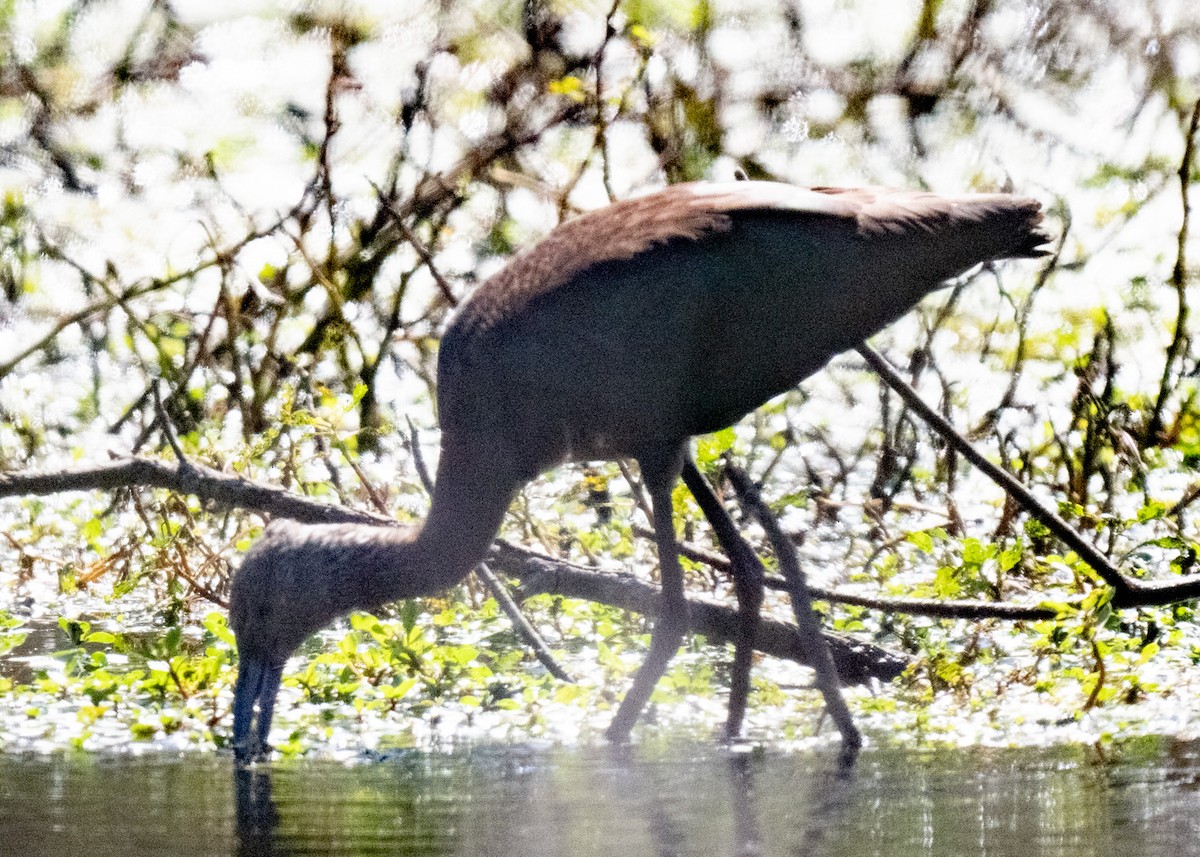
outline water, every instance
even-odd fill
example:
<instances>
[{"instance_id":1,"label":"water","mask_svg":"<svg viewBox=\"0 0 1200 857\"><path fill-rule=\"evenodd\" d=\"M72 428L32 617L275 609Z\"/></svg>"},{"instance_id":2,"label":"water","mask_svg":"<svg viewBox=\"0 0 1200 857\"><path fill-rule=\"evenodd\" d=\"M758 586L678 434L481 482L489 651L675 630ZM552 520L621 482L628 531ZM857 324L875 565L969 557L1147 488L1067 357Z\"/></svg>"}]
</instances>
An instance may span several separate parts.
<instances>
[{"instance_id":1,"label":"water","mask_svg":"<svg viewBox=\"0 0 1200 857\"><path fill-rule=\"evenodd\" d=\"M413 752L358 766L292 760L236 775L228 757L0 756L0 853L31 857L85 854L158 855L489 855L521 857L611 855L854 855L994 855L1098 857L1200 853L1200 797L1197 793L1200 746L1154 738L1107 753L1078 747L1008 750L867 751L849 778L836 775L831 755L775 753L729 754L715 747L691 744L618 751L491 747L445 754Z\"/></svg>"}]
</instances>

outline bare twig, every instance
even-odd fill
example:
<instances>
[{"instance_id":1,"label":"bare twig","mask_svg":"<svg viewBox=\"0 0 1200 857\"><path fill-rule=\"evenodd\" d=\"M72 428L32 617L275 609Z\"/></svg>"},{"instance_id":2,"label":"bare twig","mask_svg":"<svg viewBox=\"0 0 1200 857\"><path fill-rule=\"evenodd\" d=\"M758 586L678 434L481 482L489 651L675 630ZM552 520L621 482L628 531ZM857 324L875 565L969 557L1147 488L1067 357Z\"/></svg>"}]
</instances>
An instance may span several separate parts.
<instances>
[{"instance_id":1,"label":"bare twig","mask_svg":"<svg viewBox=\"0 0 1200 857\"><path fill-rule=\"evenodd\" d=\"M524 614L515 599L510 595L506 586L492 571L486 562L481 562L474 569L475 574L483 580L513 625L518 634L523 638L538 660L555 678L568 683L575 683L576 679L563 667L553 655L544 639Z\"/></svg>"},{"instance_id":2,"label":"bare twig","mask_svg":"<svg viewBox=\"0 0 1200 857\"><path fill-rule=\"evenodd\" d=\"M809 584L807 588L814 599L895 613L924 616L934 618L974 620L993 618L1011 621L1025 621L1053 619L1061 613L1059 606L1010 604L976 600L952 600L875 596L830 589ZM730 560L723 555L694 544L679 542L680 555L726 572L730 571ZM783 577L768 574L764 578L764 584L768 588L783 592L789 591L789 585ZM653 530L636 524L633 530L640 536L653 538ZM1076 602L1067 601L1069 607L1076 607Z\"/></svg>"},{"instance_id":3,"label":"bare twig","mask_svg":"<svg viewBox=\"0 0 1200 857\"><path fill-rule=\"evenodd\" d=\"M190 464L179 443L169 417L164 407L159 388L159 383L156 381L151 383L150 390L152 394L157 420L160 428L170 447L175 455L178 465L181 470L189 468Z\"/></svg>"},{"instance_id":4,"label":"bare twig","mask_svg":"<svg viewBox=\"0 0 1200 857\"><path fill-rule=\"evenodd\" d=\"M57 320L44 335L4 363L0 364L0 380L5 377L30 356L46 348L66 329L110 310L123 303L153 292L160 291L178 283L194 279L201 273L223 263L252 241L271 234L278 230L286 220L300 212L311 195L311 186L305 190L300 201L288 212L266 227L250 231L224 250L214 251L211 257L200 262L188 269L160 278L144 280L116 294L111 294ZM44 235L39 235L46 254L71 266L86 280L97 279L81 265L54 246Z\"/></svg>"},{"instance_id":5,"label":"bare twig","mask_svg":"<svg viewBox=\"0 0 1200 857\"><path fill-rule=\"evenodd\" d=\"M618 467L630 489L632 499L647 521L653 522L653 516L644 486L639 478L635 478L626 459L617 459ZM653 530L647 527L647 531L653 539Z\"/></svg>"},{"instance_id":6,"label":"bare twig","mask_svg":"<svg viewBox=\"0 0 1200 857\"><path fill-rule=\"evenodd\" d=\"M1163 429L1163 413L1168 398L1174 388L1173 378L1177 363L1182 357L1188 340L1187 331L1189 308L1187 297L1186 246L1189 238L1191 207L1189 201L1192 168L1195 156L1195 138L1200 127L1200 100L1196 101L1186 134L1184 153L1178 172L1180 187L1182 215L1180 228L1178 233L1176 259L1172 270L1171 283L1176 295L1177 303L1175 326L1171 342L1168 347L1157 397L1145 431L1144 444L1158 443Z\"/></svg>"},{"instance_id":7,"label":"bare twig","mask_svg":"<svg viewBox=\"0 0 1200 857\"><path fill-rule=\"evenodd\" d=\"M1021 483L987 459L953 428L948 421L925 403L911 386L906 383L886 359L865 342L856 349L881 376L930 427L950 445L1018 500L1024 508L1067 544L1110 585L1119 592L1128 590L1131 584L1096 548L1085 540L1056 513L1047 508Z\"/></svg>"},{"instance_id":8,"label":"bare twig","mask_svg":"<svg viewBox=\"0 0 1200 857\"><path fill-rule=\"evenodd\" d=\"M457 307L459 301L455 296L451 285L439 270L431 252L427 246L405 222L402 214L383 193L382 189L371 183L383 208L391 215L393 224L400 232L413 249L433 278L446 303L451 307Z\"/></svg>"},{"instance_id":9,"label":"bare twig","mask_svg":"<svg viewBox=\"0 0 1200 857\"><path fill-rule=\"evenodd\" d=\"M563 106L544 121L532 128L507 127L479 143L447 171L426 176L407 199L397 204L387 200L387 220L366 246L344 262L352 293L362 288L355 281L371 278L404 237L400 224L407 223L409 218L420 219L455 197L468 179L481 173L484 168L506 155L540 139L545 133L580 112L580 105L572 103Z\"/></svg>"},{"instance_id":10,"label":"bare twig","mask_svg":"<svg viewBox=\"0 0 1200 857\"><path fill-rule=\"evenodd\" d=\"M939 414L927 405L920 397L900 376L887 360L868 344L862 343L856 348L864 358L927 424L949 444L1006 491L1029 513L1072 549L1113 591L1112 606L1118 608L1159 605L1200 597L1200 579L1190 579L1178 583L1166 582L1144 583L1122 575L1111 562L1058 515L1044 505L1023 485L1008 473L988 460L964 438Z\"/></svg>"}]
</instances>

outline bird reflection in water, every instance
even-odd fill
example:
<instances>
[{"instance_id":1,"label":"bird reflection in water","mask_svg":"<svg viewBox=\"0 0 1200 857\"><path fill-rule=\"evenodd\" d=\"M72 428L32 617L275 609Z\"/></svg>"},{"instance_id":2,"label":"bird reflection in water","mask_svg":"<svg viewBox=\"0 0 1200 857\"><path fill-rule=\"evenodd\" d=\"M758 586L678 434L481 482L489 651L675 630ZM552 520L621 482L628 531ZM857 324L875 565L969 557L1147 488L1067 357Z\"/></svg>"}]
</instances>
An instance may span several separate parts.
<instances>
[{"instance_id":1,"label":"bird reflection in water","mask_svg":"<svg viewBox=\"0 0 1200 857\"><path fill-rule=\"evenodd\" d=\"M235 766L237 853L243 857L265 857L318 851L356 854L365 841L381 853L511 853L568 854L566 843L575 843L589 853L603 853L614 841L638 846L636 852L668 857L697 854L756 857L787 846L802 854L822 854L856 805L857 785L851 768L838 764L824 768L819 754L811 764L801 761L802 783L789 782L784 814L778 800L760 806L759 776L791 771L794 766L772 767L763 750L744 745L719 751L684 747L644 754L629 745L612 745L598 756L583 750L552 757L523 756L520 747L481 752L485 759L500 760L496 768L467 756L408 766L391 759L356 768L339 768L334 779L320 769L292 770L302 788L289 790L281 809L273 795L272 765ZM437 813L444 798L473 818L472 824ZM525 767L539 777L513 789L511 767ZM376 800L386 801L389 809L379 818L368 811ZM316 791L306 785L308 777L323 778L328 790ZM478 852L481 841L509 850ZM427 831L437 827L445 838L431 841ZM763 828L762 817L772 815L775 828ZM421 796L413 800L395 799L406 792Z\"/></svg>"},{"instance_id":2,"label":"bird reflection in water","mask_svg":"<svg viewBox=\"0 0 1200 857\"><path fill-rule=\"evenodd\" d=\"M280 816L273 797L270 768L236 765L234 769L234 784L236 820L237 854L241 857L266 857L286 853L275 848L275 834L279 824Z\"/></svg>"}]
</instances>

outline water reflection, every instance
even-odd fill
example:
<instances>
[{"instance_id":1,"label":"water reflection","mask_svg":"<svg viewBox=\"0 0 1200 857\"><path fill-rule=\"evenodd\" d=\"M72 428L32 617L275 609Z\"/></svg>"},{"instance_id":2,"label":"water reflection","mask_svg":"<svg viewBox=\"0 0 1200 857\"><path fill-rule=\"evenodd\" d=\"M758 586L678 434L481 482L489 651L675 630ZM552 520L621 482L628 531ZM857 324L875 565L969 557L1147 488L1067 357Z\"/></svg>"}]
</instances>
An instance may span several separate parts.
<instances>
[{"instance_id":1,"label":"water reflection","mask_svg":"<svg viewBox=\"0 0 1200 857\"><path fill-rule=\"evenodd\" d=\"M287 764L268 764L234 770L237 855L284 855L322 850L331 853L392 853L393 845L407 854L649 854L655 857L682 857L693 854L758 857L769 852L761 827L755 778L764 758L749 752L723 752L713 748L691 746L648 755L632 748L602 748L575 754L532 754L521 750L480 751L472 761L445 759L447 793L441 795L438 757L397 757L376 765L340 769L340 777L357 778L354 799L343 804L346 815L335 826L343 836L321 834L328 827L314 816L315 793L293 793L297 774L311 788L315 771ZM794 801L810 810L803 828L788 833L805 854L817 854L829 831L837 828L850 800L854 779L832 761L829 772L806 771ZM326 789L322 816L338 815L338 790ZM387 807L387 819L372 814L371 807ZM438 831L436 838L413 835L421 829ZM274 782L284 784L278 802ZM434 763L422 771L422 760Z\"/></svg>"},{"instance_id":2,"label":"water reflection","mask_svg":"<svg viewBox=\"0 0 1200 857\"><path fill-rule=\"evenodd\" d=\"M275 848L274 838L279 822L279 814L272 795L272 782L269 770L235 766L235 792L237 851L239 857L252 857L256 855L272 855L284 853Z\"/></svg>"},{"instance_id":3,"label":"water reflection","mask_svg":"<svg viewBox=\"0 0 1200 857\"><path fill-rule=\"evenodd\" d=\"M833 857L932 855L1068 855L1072 857L1195 853L1200 831L1200 754L1195 745L1147 739L1103 755L1086 748L866 752L850 777L837 772L835 753L731 752L694 744L580 750L489 747L446 753L401 752L365 765L286 761L235 771L230 757L104 757L83 754L52 757L0 756L0 852L34 856L67 854L188 855L396 854L547 857L827 855Z\"/></svg>"},{"instance_id":4,"label":"water reflection","mask_svg":"<svg viewBox=\"0 0 1200 857\"><path fill-rule=\"evenodd\" d=\"M757 857L765 852L759 824L754 777L754 770L749 753L735 752L730 755L728 765L731 807L734 824L734 857Z\"/></svg>"}]
</instances>

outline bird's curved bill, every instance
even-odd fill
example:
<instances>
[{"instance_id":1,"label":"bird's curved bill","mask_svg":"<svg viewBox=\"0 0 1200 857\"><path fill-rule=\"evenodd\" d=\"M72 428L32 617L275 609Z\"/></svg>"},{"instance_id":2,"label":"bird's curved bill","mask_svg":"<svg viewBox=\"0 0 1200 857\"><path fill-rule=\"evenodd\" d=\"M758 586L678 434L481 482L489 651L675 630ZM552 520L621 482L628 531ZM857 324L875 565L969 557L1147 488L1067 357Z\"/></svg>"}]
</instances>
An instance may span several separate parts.
<instances>
[{"instance_id":1,"label":"bird's curved bill","mask_svg":"<svg viewBox=\"0 0 1200 857\"><path fill-rule=\"evenodd\" d=\"M235 688L233 746L238 761L253 761L266 755L270 751L267 742L283 667L260 660L243 658L239 666L239 673ZM257 720L254 714L257 707Z\"/></svg>"}]
</instances>

